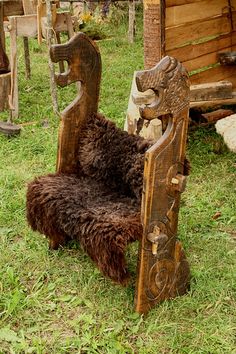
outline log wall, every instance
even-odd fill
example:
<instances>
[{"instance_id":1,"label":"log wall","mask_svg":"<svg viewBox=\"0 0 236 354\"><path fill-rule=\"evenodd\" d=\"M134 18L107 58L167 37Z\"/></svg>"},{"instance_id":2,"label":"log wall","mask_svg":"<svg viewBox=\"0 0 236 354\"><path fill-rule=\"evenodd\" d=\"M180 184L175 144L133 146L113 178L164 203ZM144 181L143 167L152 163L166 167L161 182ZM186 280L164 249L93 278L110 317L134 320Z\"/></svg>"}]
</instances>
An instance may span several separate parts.
<instances>
[{"instance_id":1,"label":"log wall","mask_svg":"<svg viewBox=\"0 0 236 354\"><path fill-rule=\"evenodd\" d=\"M228 0L165 0L165 54L173 56L182 62L189 72L191 77L191 84L197 84L217 81L228 80L232 82L235 89L236 87L236 66L223 66L218 62L217 53L236 50L236 0L231 0L232 12L232 23L228 6Z\"/></svg>"}]
</instances>

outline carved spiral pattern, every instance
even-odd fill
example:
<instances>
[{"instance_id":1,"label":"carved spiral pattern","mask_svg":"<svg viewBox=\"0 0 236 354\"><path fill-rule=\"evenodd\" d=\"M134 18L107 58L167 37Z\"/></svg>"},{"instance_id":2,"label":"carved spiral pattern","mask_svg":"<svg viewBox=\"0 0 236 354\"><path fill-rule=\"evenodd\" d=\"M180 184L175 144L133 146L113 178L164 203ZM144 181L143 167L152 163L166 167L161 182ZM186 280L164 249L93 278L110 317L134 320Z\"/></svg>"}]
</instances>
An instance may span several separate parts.
<instances>
[{"instance_id":1,"label":"carved spiral pattern","mask_svg":"<svg viewBox=\"0 0 236 354\"><path fill-rule=\"evenodd\" d=\"M168 291L172 286L173 282L173 278L175 271L175 265L173 261L168 259L164 259L155 263L150 270L149 275L147 294L146 294L149 300L152 301L162 300L163 298L162 294L168 292Z\"/></svg>"}]
</instances>

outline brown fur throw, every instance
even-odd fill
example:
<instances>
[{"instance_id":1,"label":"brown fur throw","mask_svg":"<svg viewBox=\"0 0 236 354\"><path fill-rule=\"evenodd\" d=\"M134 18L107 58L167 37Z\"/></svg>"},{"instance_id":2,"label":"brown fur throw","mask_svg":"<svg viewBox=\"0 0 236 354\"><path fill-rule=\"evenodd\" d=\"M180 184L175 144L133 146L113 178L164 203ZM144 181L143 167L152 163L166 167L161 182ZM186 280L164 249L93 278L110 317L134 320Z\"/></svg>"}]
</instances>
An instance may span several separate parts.
<instances>
[{"instance_id":1,"label":"brown fur throw","mask_svg":"<svg viewBox=\"0 0 236 354\"><path fill-rule=\"evenodd\" d=\"M28 185L27 200L27 219L32 228L46 235L50 241L50 248L55 249L72 239L78 240L82 247L97 265L104 275L109 277L114 281L126 285L129 275L126 267L125 254L125 249L128 243L140 239L142 234L142 226L140 220L140 204L143 179L144 153L152 144L138 136L130 135L118 128L114 124L99 114L89 118L81 133L78 154L78 171L77 175L53 174L37 178Z\"/></svg>"}]
</instances>

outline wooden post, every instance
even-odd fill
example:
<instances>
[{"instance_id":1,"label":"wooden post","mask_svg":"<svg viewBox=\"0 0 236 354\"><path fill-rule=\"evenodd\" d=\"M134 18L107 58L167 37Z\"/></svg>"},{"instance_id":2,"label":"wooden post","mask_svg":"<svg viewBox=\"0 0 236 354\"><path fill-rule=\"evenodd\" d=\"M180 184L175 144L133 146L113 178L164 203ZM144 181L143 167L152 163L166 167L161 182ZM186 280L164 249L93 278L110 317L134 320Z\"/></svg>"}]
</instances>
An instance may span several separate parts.
<instances>
[{"instance_id":1,"label":"wooden post","mask_svg":"<svg viewBox=\"0 0 236 354\"><path fill-rule=\"evenodd\" d=\"M53 22L52 17L51 4L50 0L46 0L46 4L47 22L47 43L49 55L48 62L49 66L50 78L51 98L52 98L53 110L55 114L59 114L56 85L54 71L54 66L51 60L50 55L50 49L52 44L53 36Z\"/></svg>"},{"instance_id":2,"label":"wooden post","mask_svg":"<svg viewBox=\"0 0 236 354\"><path fill-rule=\"evenodd\" d=\"M8 95L10 94L11 78L11 74L9 71L8 73L0 74L0 112L5 110L9 108L8 99Z\"/></svg>"},{"instance_id":3,"label":"wooden post","mask_svg":"<svg viewBox=\"0 0 236 354\"><path fill-rule=\"evenodd\" d=\"M157 62L163 57L165 48L164 49L165 15L165 0L143 0L144 12L144 57L144 65L145 69L149 69L156 65Z\"/></svg>"},{"instance_id":4,"label":"wooden post","mask_svg":"<svg viewBox=\"0 0 236 354\"><path fill-rule=\"evenodd\" d=\"M4 20L3 2L1 0L0 3L0 37L2 45L5 51L5 41L4 26L3 24Z\"/></svg>"},{"instance_id":5,"label":"wooden post","mask_svg":"<svg viewBox=\"0 0 236 354\"><path fill-rule=\"evenodd\" d=\"M74 35L74 31L71 15L69 13L65 13L66 19L66 25L68 33L68 39L72 38Z\"/></svg>"},{"instance_id":6,"label":"wooden post","mask_svg":"<svg viewBox=\"0 0 236 354\"><path fill-rule=\"evenodd\" d=\"M63 61L59 61L59 67L60 73L63 73L65 70L64 63ZM57 44L61 44L60 33L61 32L56 32L56 36Z\"/></svg>"},{"instance_id":7,"label":"wooden post","mask_svg":"<svg viewBox=\"0 0 236 354\"><path fill-rule=\"evenodd\" d=\"M18 82L17 77L18 77L17 56L17 21L16 17L10 17L9 20L10 42L10 53L11 75L11 91L9 97L9 106L12 113L12 118L18 118L19 113L19 109L18 88Z\"/></svg>"},{"instance_id":8,"label":"wooden post","mask_svg":"<svg viewBox=\"0 0 236 354\"><path fill-rule=\"evenodd\" d=\"M134 42L135 28L135 1L133 0L129 0L129 22L128 35L128 39L130 43L132 43Z\"/></svg>"},{"instance_id":9,"label":"wooden post","mask_svg":"<svg viewBox=\"0 0 236 354\"><path fill-rule=\"evenodd\" d=\"M25 67L25 71L26 79L30 79L31 75L30 60L29 46L28 37L23 37L24 51Z\"/></svg>"}]
</instances>

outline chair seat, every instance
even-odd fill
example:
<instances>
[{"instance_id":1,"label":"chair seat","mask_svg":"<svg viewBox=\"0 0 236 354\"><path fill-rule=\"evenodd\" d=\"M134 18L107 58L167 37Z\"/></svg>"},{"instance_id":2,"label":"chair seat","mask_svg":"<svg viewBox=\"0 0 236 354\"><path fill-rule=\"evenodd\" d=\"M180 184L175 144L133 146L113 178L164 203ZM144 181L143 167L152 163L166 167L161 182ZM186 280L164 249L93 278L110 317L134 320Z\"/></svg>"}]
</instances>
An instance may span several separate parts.
<instances>
[{"instance_id":1,"label":"chair seat","mask_svg":"<svg viewBox=\"0 0 236 354\"><path fill-rule=\"evenodd\" d=\"M27 218L32 228L46 235L50 241L50 248L55 249L72 239L78 240L82 247L105 275L120 283L126 283L129 277L126 265L124 252L128 243L140 239L142 235L142 226L140 220L140 204L137 200L126 195L122 195L119 191L112 190L101 182L96 181L90 177L79 177L75 175L69 175L57 173L39 177L29 184L27 195Z\"/></svg>"}]
</instances>

